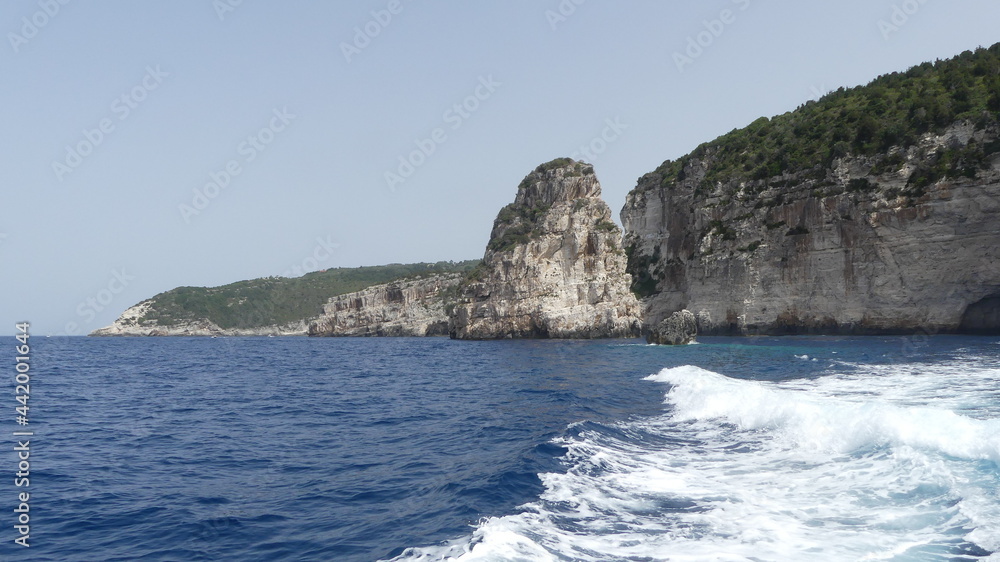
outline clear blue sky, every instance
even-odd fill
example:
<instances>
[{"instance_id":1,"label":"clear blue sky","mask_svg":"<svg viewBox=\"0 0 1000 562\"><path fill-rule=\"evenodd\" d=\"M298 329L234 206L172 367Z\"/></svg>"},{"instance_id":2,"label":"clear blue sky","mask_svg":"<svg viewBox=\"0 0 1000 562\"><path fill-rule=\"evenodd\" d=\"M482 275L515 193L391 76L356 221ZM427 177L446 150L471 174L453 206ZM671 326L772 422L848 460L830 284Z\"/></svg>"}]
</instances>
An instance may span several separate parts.
<instances>
[{"instance_id":1,"label":"clear blue sky","mask_svg":"<svg viewBox=\"0 0 1000 562\"><path fill-rule=\"evenodd\" d=\"M865 83L878 75L1000 41L1000 4L993 0L843 0L835 2L724 0L693 2L566 0L447 2L371 0L348 2L237 0L104 1L8 0L0 4L2 107L0 260L3 264L0 335L18 320L30 320L37 334L85 333L110 323L129 305L179 285L208 286L307 269L481 257L497 210L513 199L519 180L538 164L591 146L596 171L615 214L639 176L729 130L794 108L825 90ZM412 155L412 171L399 163L422 145L424 153Z\"/></svg>"}]
</instances>

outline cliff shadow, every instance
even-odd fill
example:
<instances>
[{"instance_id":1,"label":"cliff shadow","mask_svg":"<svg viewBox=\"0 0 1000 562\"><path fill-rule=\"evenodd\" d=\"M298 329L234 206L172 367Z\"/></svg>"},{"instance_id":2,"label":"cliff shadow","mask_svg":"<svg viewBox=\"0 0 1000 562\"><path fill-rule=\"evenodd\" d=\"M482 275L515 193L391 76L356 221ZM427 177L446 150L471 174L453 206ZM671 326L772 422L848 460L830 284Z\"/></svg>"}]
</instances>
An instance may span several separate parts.
<instances>
[{"instance_id":1,"label":"cliff shadow","mask_svg":"<svg viewBox=\"0 0 1000 562\"><path fill-rule=\"evenodd\" d=\"M1000 335L1000 294L993 294L968 306L963 314L959 328L959 333L985 335Z\"/></svg>"}]
</instances>

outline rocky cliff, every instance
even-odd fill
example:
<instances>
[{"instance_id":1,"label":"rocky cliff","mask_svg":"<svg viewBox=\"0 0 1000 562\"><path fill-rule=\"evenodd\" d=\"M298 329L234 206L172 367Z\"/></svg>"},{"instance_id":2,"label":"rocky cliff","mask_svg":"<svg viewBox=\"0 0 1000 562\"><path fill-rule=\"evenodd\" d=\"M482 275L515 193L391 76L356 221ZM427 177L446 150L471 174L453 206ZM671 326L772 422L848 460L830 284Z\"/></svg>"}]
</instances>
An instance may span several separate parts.
<instances>
[{"instance_id":1,"label":"rocky cliff","mask_svg":"<svg viewBox=\"0 0 1000 562\"><path fill-rule=\"evenodd\" d=\"M626 257L621 245L621 231L611 220L610 210L600 196L600 185L591 166L568 159L558 159L538 167L520 183L514 203L502 209L495 220L484 259L459 289L458 300L450 317L450 335L458 339L532 338L584 338L625 337L638 335L640 305L629 289L630 280L626 272Z\"/></svg>"},{"instance_id":2,"label":"rocky cliff","mask_svg":"<svg viewBox=\"0 0 1000 562\"><path fill-rule=\"evenodd\" d=\"M707 145L678 165L666 166L641 178L621 212L634 289L644 297L644 326L654 326L674 312L687 308L696 314L699 334L878 333L997 331L1000 306L1000 158L997 126L989 119L957 122L938 134L926 133L910 146L897 145L871 155L841 155L828 165L762 178L709 176L727 156L724 146Z\"/></svg>"},{"instance_id":3,"label":"rocky cliff","mask_svg":"<svg viewBox=\"0 0 1000 562\"><path fill-rule=\"evenodd\" d=\"M322 315L309 323L308 332L309 336L444 336L448 335L447 303L452 299L464 274L436 274L425 278L407 280L374 286L361 291L331 298L324 307Z\"/></svg>"}]
</instances>

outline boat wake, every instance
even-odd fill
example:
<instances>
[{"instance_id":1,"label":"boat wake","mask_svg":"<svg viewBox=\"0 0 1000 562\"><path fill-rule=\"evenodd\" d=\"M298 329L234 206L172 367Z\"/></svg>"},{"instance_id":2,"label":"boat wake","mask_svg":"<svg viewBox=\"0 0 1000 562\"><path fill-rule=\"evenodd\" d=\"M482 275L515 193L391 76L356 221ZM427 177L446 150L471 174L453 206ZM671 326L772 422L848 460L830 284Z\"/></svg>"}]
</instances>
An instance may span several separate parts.
<instances>
[{"instance_id":1,"label":"boat wake","mask_svg":"<svg viewBox=\"0 0 1000 562\"><path fill-rule=\"evenodd\" d=\"M528 561L695 560L894 560L1000 560L1000 486L1000 374L997 370L940 364L879 366L816 378L777 382L741 380L692 366L665 369L646 380L667 385L664 415L606 425L585 422L572 425L556 443L565 448L564 472L541 474L545 492L515 515L483 519L470 535L443 545L409 549L394 560Z\"/></svg>"}]
</instances>

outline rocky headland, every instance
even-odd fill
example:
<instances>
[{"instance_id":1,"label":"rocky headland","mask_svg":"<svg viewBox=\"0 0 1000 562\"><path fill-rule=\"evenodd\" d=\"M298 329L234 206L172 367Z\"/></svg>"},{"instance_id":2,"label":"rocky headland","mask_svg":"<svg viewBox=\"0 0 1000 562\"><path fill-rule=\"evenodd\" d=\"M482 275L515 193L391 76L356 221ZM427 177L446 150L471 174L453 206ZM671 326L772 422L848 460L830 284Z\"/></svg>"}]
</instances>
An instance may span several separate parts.
<instances>
[{"instance_id":1,"label":"rocky headland","mask_svg":"<svg viewBox=\"0 0 1000 562\"><path fill-rule=\"evenodd\" d=\"M457 339L533 338L611 338L637 336L640 323L639 304L629 289L631 280L626 272L626 257L621 245L622 232L611 219L610 209L602 199L600 186L591 165L563 158L539 166L520 183L514 202L501 210L496 218L483 260L462 284L450 320L450 336Z\"/></svg>"},{"instance_id":2,"label":"rocky headland","mask_svg":"<svg viewBox=\"0 0 1000 562\"><path fill-rule=\"evenodd\" d=\"M211 320L204 318L200 318L162 324L157 318L155 312L155 301L147 300L129 308L111 325L94 331L88 335L95 336L268 336L305 336L307 332L307 322L302 320L280 325L265 325L238 328L234 327L223 328Z\"/></svg>"},{"instance_id":3,"label":"rocky headland","mask_svg":"<svg viewBox=\"0 0 1000 562\"><path fill-rule=\"evenodd\" d=\"M92 332L93 336L271 336L308 335L310 324L316 322L317 334L327 329L322 326L340 326L325 335L340 335L341 329L352 334L417 334L425 331L419 324L425 320L414 310L403 310L400 316L391 311L399 308L397 303L370 297L379 293L379 287L418 286L440 276L453 285L456 279L477 265L478 259L462 262L418 263L331 269L313 272L295 278L269 277L232 283L221 287L179 287L156 295L128 309L111 325ZM364 313L348 311L348 305L331 317L324 310L337 311L337 302L356 302L372 306L371 310ZM447 318L440 306L432 305L439 328L429 333L446 335ZM383 328L372 323L366 331L356 329L362 317L374 322L381 317L387 325ZM340 322L348 316L352 315L356 320ZM393 295L392 291L383 289L382 294ZM411 318L413 326L406 325Z\"/></svg>"}]
</instances>

